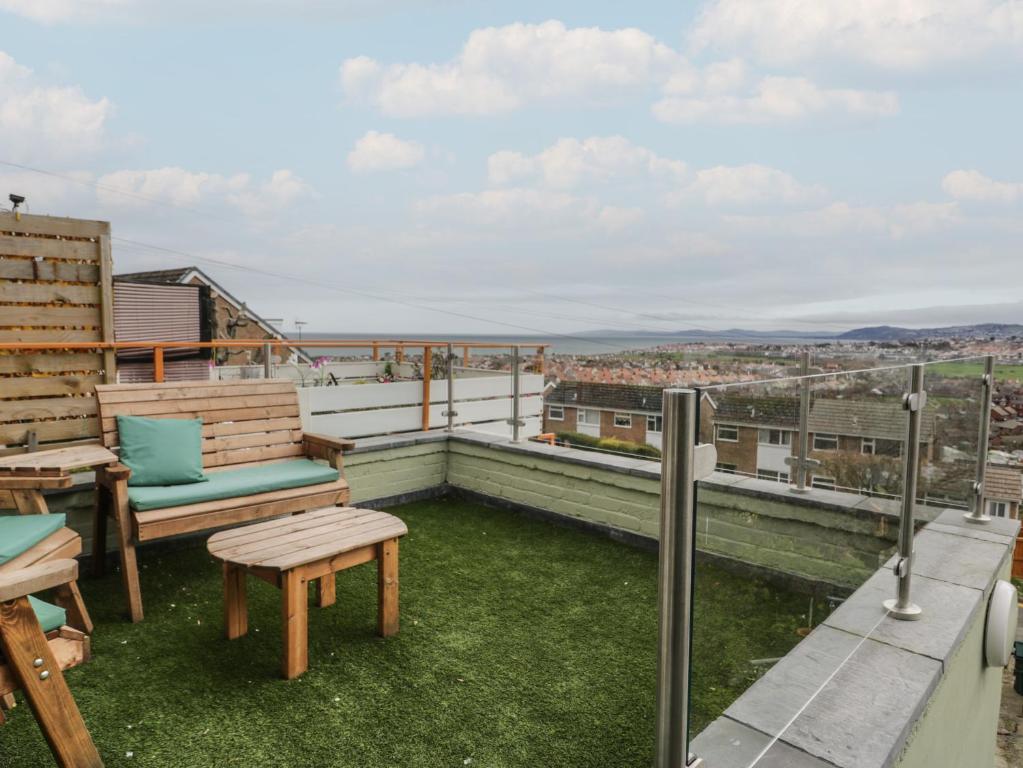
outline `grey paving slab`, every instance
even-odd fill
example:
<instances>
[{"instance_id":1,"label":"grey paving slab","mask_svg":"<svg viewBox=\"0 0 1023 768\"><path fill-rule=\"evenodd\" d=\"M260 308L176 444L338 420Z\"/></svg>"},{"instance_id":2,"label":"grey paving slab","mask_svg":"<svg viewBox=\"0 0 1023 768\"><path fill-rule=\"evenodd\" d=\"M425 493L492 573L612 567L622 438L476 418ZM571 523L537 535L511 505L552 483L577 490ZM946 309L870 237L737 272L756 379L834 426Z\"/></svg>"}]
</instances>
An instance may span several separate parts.
<instances>
[{"instance_id":1,"label":"grey paving slab","mask_svg":"<svg viewBox=\"0 0 1023 768\"><path fill-rule=\"evenodd\" d=\"M1021 521L1005 518L993 518L990 522L982 524L971 523L966 521L963 516L964 512L957 510L945 510L934 522L959 528L974 533L992 533L1013 538L1018 535Z\"/></svg>"},{"instance_id":2,"label":"grey paving slab","mask_svg":"<svg viewBox=\"0 0 1023 768\"><path fill-rule=\"evenodd\" d=\"M768 736L726 717L722 717L712 723L691 741L690 751L704 760L708 768L751 768L755 761L755 768L834 768L833 764L819 759L780 741L773 744Z\"/></svg>"},{"instance_id":3,"label":"grey paving slab","mask_svg":"<svg viewBox=\"0 0 1023 768\"><path fill-rule=\"evenodd\" d=\"M873 640L927 656L946 663L967 632L973 615L984 606L984 593L980 590L916 575L912 580L912 600L923 609L923 619L915 622L902 621L889 617L882 604L883 600L896 596L896 577L889 569L877 572L824 621L824 625L860 636L869 635Z\"/></svg>"},{"instance_id":4,"label":"grey paving slab","mask_svg":"<svg viewBox=\"0 0 1023 768\"><path fill-rule=\"evenodd\" d=\"M858 768L862 766L889 766L903 746L910 729L922 711L942 672L939 661L830 627L820 626L726 710L726 716L765 734L781 734L780 741L842 768Z\"/></svg>"},{"instance_id":5,"label":"grey paving slab","mask_svg":"<svg viewBox=\"0 0 1023 768\"><path fill-rule=\"evenodd\" d=\"M973 527L948 525L936 521L928 524L926 529L948 534L961 536L1006 545L1013 541L1013 537L1000 534L982 527Z\"/></svg>"},{"instance_id":6,"label":"grey paving slab","mask_svg":"<svg viewBox=\"0 0 1023 768\"><path fill-rule=\"evenodd\" d=\"M926 528L916 534L913 573L981 590L987 589L1000 564L1008 553L1006 545L938 531ZM890 570L894 565L897 554L888 561L885 567Z\"/></svg>"}]
</instances>

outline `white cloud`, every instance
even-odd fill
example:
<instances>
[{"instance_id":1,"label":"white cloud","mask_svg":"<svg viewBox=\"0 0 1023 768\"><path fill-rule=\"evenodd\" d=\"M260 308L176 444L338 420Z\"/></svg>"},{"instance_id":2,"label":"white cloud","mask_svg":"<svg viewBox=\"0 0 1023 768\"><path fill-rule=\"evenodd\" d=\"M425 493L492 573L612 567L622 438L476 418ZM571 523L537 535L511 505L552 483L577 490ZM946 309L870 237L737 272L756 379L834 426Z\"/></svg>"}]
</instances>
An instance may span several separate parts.
<instances>
[{"instance_id":1,"label":"white cloud","mask_svg":"<svg viewBox=\"0 0 1023 768\"><path fill-rule=\"evenodd\" d=\"M347 157L347 162L350 169L356 172L371 172L411 168L421 163L425 154L423 146L419 142L401 140L391 133L382 133L371 130L359 139Z\"/></svg>"},{"instance_id":2,"label":"white cloud","mask_svg":"<svg viewBox=\"0 0 1023 768\"><path fill-rule=\"evenodd\" d=\"M551 234L565 233L589 235L618 232L638 222L644 214L638 209L603 205L594 199L575 196L567 193L540 189L508 188L430 197L415 203L414 210L419 216L433 223L447 223L469 228L500 229Z\"/></svg>"},{"instance_id":3,"label":"white cloud","mask_svg":"<svg viewBox=\"0 0 1023 768\"><path fill-rule=\"evenodd\" d=\"M956 170L946 175L942 182L942 189L952 197L961 200L1004 203L1010 203L1023 198L1023 182L1005 182L992 179L975 170Z\"/></svg>"},{"instance_id":4,"label":"white cloud","mask_svg":"<svg viewBox=\"0 0 1023 768\"><path fill-rule=\"evenodd\" d=\"M766 216L726 216L725 221L730 225L761 234L815 238L834 238L840 235L885 236L896 239L932 233L957 223L960 219L957 203L941 203L921 202L884 207L880 206L854 206L844 202L836 202L821 208L782 215Z\"/></svg>"},{"instance_id":5,"label":"white cloud","mask_svg":"<svg viewBox=\"0 0 1023 768\"><path fill-rule=\"evenodd\" d=\"M772 64L788 64L821 58L839 58L897 70L921 69L937 62L959 61L976 57L996 48L1008 49L1023 40L1023 13L1018 0L811 0L711 0L689 34L693 48L752 51L757 59Z\"/></svg>"},{"instance_id":6,"label":"white cloud","mask_svg":"<svg viewBox=\"0 0 1023 768\"><path fill-rule=\"evenodd\" d=\"M488 177L493 184L503 184L539 177L548 186L560 189L571 189L584 182L603 182L628 176L645 176L680 181L686 176L686 164L680 161L661 157L649 149L639 146L620 136L583 138L563 138L538 154L531 156L509 151L498 152L488 157Z\"/></svg>"},{"instance_id":7,"label":"white cloud","mask_svg":"<svg viewBox=\"0 0 1023 768\"><path fill-rule=\"evenodd\" d=\"M604 103L614 94L622 94L652 83L664 83L686 63L676 51L639 29L566 28L560 21L552 20L537 24L517 24L473 30L456 59L442 64L407 63L384 66L364 56L346 60L341 67L341 83L349 98L369 100L387 115L406 117L436 114L488 115L514 110L528 103L571 100Z\"/></svg>"},{"instance_id":8,"label":"white cloud","mask_svg":"<svg viewBox=\"0 0 1023 768\"><path fill-rule=\"evenodd\" d=\"M873 118L890 116L898 112L899 104L896 93L862 90L821 88L806 78L771 76L760 79L752 91L741 94L722 92L723 85L734 86L740 84L740 79L723 80L715 91L707 90L689 95L676 95L683 89L676 80L666 89L668 94L653 105L652 110L656 118L667 123L687 124L705 121L724 123L767 123L801 119L823 114L838 113L860 118Z\"/></svg>"},{"instance_id":9,"label":"white cloud","mask_svg":"<svg viewBox=\"0 0 1023 768\"><path fill-rule=\"evenodd\" d=\"M91 100L76 86L52 86L41 83L31 70L16 63L12 57L0 50L0 144L8 156L20 160L44 158L48 161L76 156L97 150L103 143L106 123L113 107L107 99Z\"/></svg>"},{"instance_id":10,"label":"white cloud","mask_svg":"<svg viewBox=\"0 0 1023 768\"><path fill-rule=\"evenodd\" d=\"M685 190L685 194L694 194L705 200L710 205L744 204L772 202L792 203L818 199L825 194L824 188L817 185L803 185L788 173L759 164L749 164L738 166L718 166L698 171L692 184Z\"/></svg>"},{"instance_id":11,"label":"white cloud","mask_svg":"<svg viewBox=\"0 0 1023 768\"><path fill-rule=\"evenodd\" d=\"M278 170L265 182L255 182L250 174L243 173L227 176L213 173L193 172L177 167L146 170L123 170L104 175L98 181L98 196L101 203L118 208L143 208L151 206L153 201L164 201L180 207L192 207L227 204L249 217L266 217L277 211L313 194L313 190L290 170Z\"/></svg>"},{"instance_id":12,"label":"white cloud","mask_svg":"<svg viewBox=\"0 0 1023 768\"><path fill-rule=\"evenodd\" d=\"M135 0L0 0L0 11L7 11L40 22L49 24L79 19L92 19L108 13L118 13L136 6Z\"/></svg>"}]
</instances>

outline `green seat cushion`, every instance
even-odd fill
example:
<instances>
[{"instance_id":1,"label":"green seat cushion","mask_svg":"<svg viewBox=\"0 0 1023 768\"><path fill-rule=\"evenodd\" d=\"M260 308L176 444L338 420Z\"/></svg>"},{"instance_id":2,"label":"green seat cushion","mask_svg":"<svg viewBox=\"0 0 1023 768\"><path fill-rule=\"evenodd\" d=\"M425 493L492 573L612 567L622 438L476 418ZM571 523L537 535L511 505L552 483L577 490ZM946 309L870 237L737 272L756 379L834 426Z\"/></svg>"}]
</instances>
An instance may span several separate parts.
<instances>
[{"instance_id":1,"label":"green seat cushion","mask_svg":"<svg viewBox=\"0 0 1023 768\"><path fill-rule=\"evenodd\" d=\"M196 483L206 481L202 465L202 419L157 419L135 416L117 415L120 461L131 469L128 486L160 486Z\"/></svg>"},{"instance_id":2,"label":"green seat cushion","mask_svg":"<svg viewBox=\"0 0 1023 768\"><path fill-rule=\"evenodd\" d=\"M66 518L65 514L33 514L29 515L8 515L0 516L0 565L23 553L52 534L60 530L65 526Z\"/></svg>"},{"instance_id":3,"label":"green seat cushion","mask_svg":"<svg viewBox=\"0 0 1023 768\"><path fill-rule=\"evenodd\" d=\"M207 482L184 485L162 486L129 486L128 493L130 506L138 512L237 497L336 481L339 476L338 471L328 466L319 464L307 459L300 459L292 461L210 473Z\"/></svg>"},{"instance_id":4,"label":"green seat cushion","mask_svg":"<svg viewBox=\"0 0 1023 768\"><path fill-rule=\"evenodd\" d=\"M44 633L57 629L66 623L66 610L57 606L38 599L32 596L27 596Z\"/></svg>"}]
</instances>

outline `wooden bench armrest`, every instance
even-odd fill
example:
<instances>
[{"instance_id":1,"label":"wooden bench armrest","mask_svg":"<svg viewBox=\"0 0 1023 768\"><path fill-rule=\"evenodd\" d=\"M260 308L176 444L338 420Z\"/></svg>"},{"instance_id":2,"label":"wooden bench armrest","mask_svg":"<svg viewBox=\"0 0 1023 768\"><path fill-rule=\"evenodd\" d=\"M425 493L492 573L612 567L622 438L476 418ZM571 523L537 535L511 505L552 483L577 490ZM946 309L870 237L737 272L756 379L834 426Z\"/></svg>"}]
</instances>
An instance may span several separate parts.
<instances>
[{"instance_id":1,"label":"wooden bench armrest","mask_svg":"<svg viewBox=\"0 0 1023 768\"><path fill-rule=\"evenodd\" d=\"M346 452L352 450L356 445L355 441L348 439L312 433L303 433L303 439L308 444L316 444L332 448Z\"/></svg>"},{"instance_id":2,"label":"wooden bench armrest","mask_svg":"<svg viewBox=\"0 0 1023 768\"><path fill-rule=\"evenodd\" d=\"M99 474L104 475L115 482L126 481L130 478L131 472L130 468L121 463L115 463L102 468Z\"/></svg>"},{"instance_id":3,"label":"wooden bench armrest","mask_svg":"<svg viewBox=\"0 0 1023 768\"><path fill-rule=\"evenodd\" d=\"M68 583L77 579L78 571L77 561L70 559L63 559L32 566L9 573L0 574L0 602L5 602Z\"/></svg>"}]
</instances>

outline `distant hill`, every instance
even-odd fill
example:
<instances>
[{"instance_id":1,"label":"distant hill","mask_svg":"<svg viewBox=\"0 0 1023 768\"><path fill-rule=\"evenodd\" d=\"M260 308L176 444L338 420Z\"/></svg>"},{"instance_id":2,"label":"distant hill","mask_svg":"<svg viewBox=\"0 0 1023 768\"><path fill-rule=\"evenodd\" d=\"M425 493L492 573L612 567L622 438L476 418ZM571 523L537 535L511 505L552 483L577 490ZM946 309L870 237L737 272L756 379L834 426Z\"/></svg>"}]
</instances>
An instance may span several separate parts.
<instances>
[{"instance_id":1,"label":"distant hill","mask_svg":"<svg viewBox=\"0 0 1023 768\"><path fill-rule=\"evenodd\" d=\"M836 336L837 340L866 341L910 341L928 339L996 338L1001 339L1017 336L1023 336L1023 324L999 324L989 323L971 325L916 329L888 326L879 326L854 329Z\"/></svg>"}]
</instances>

